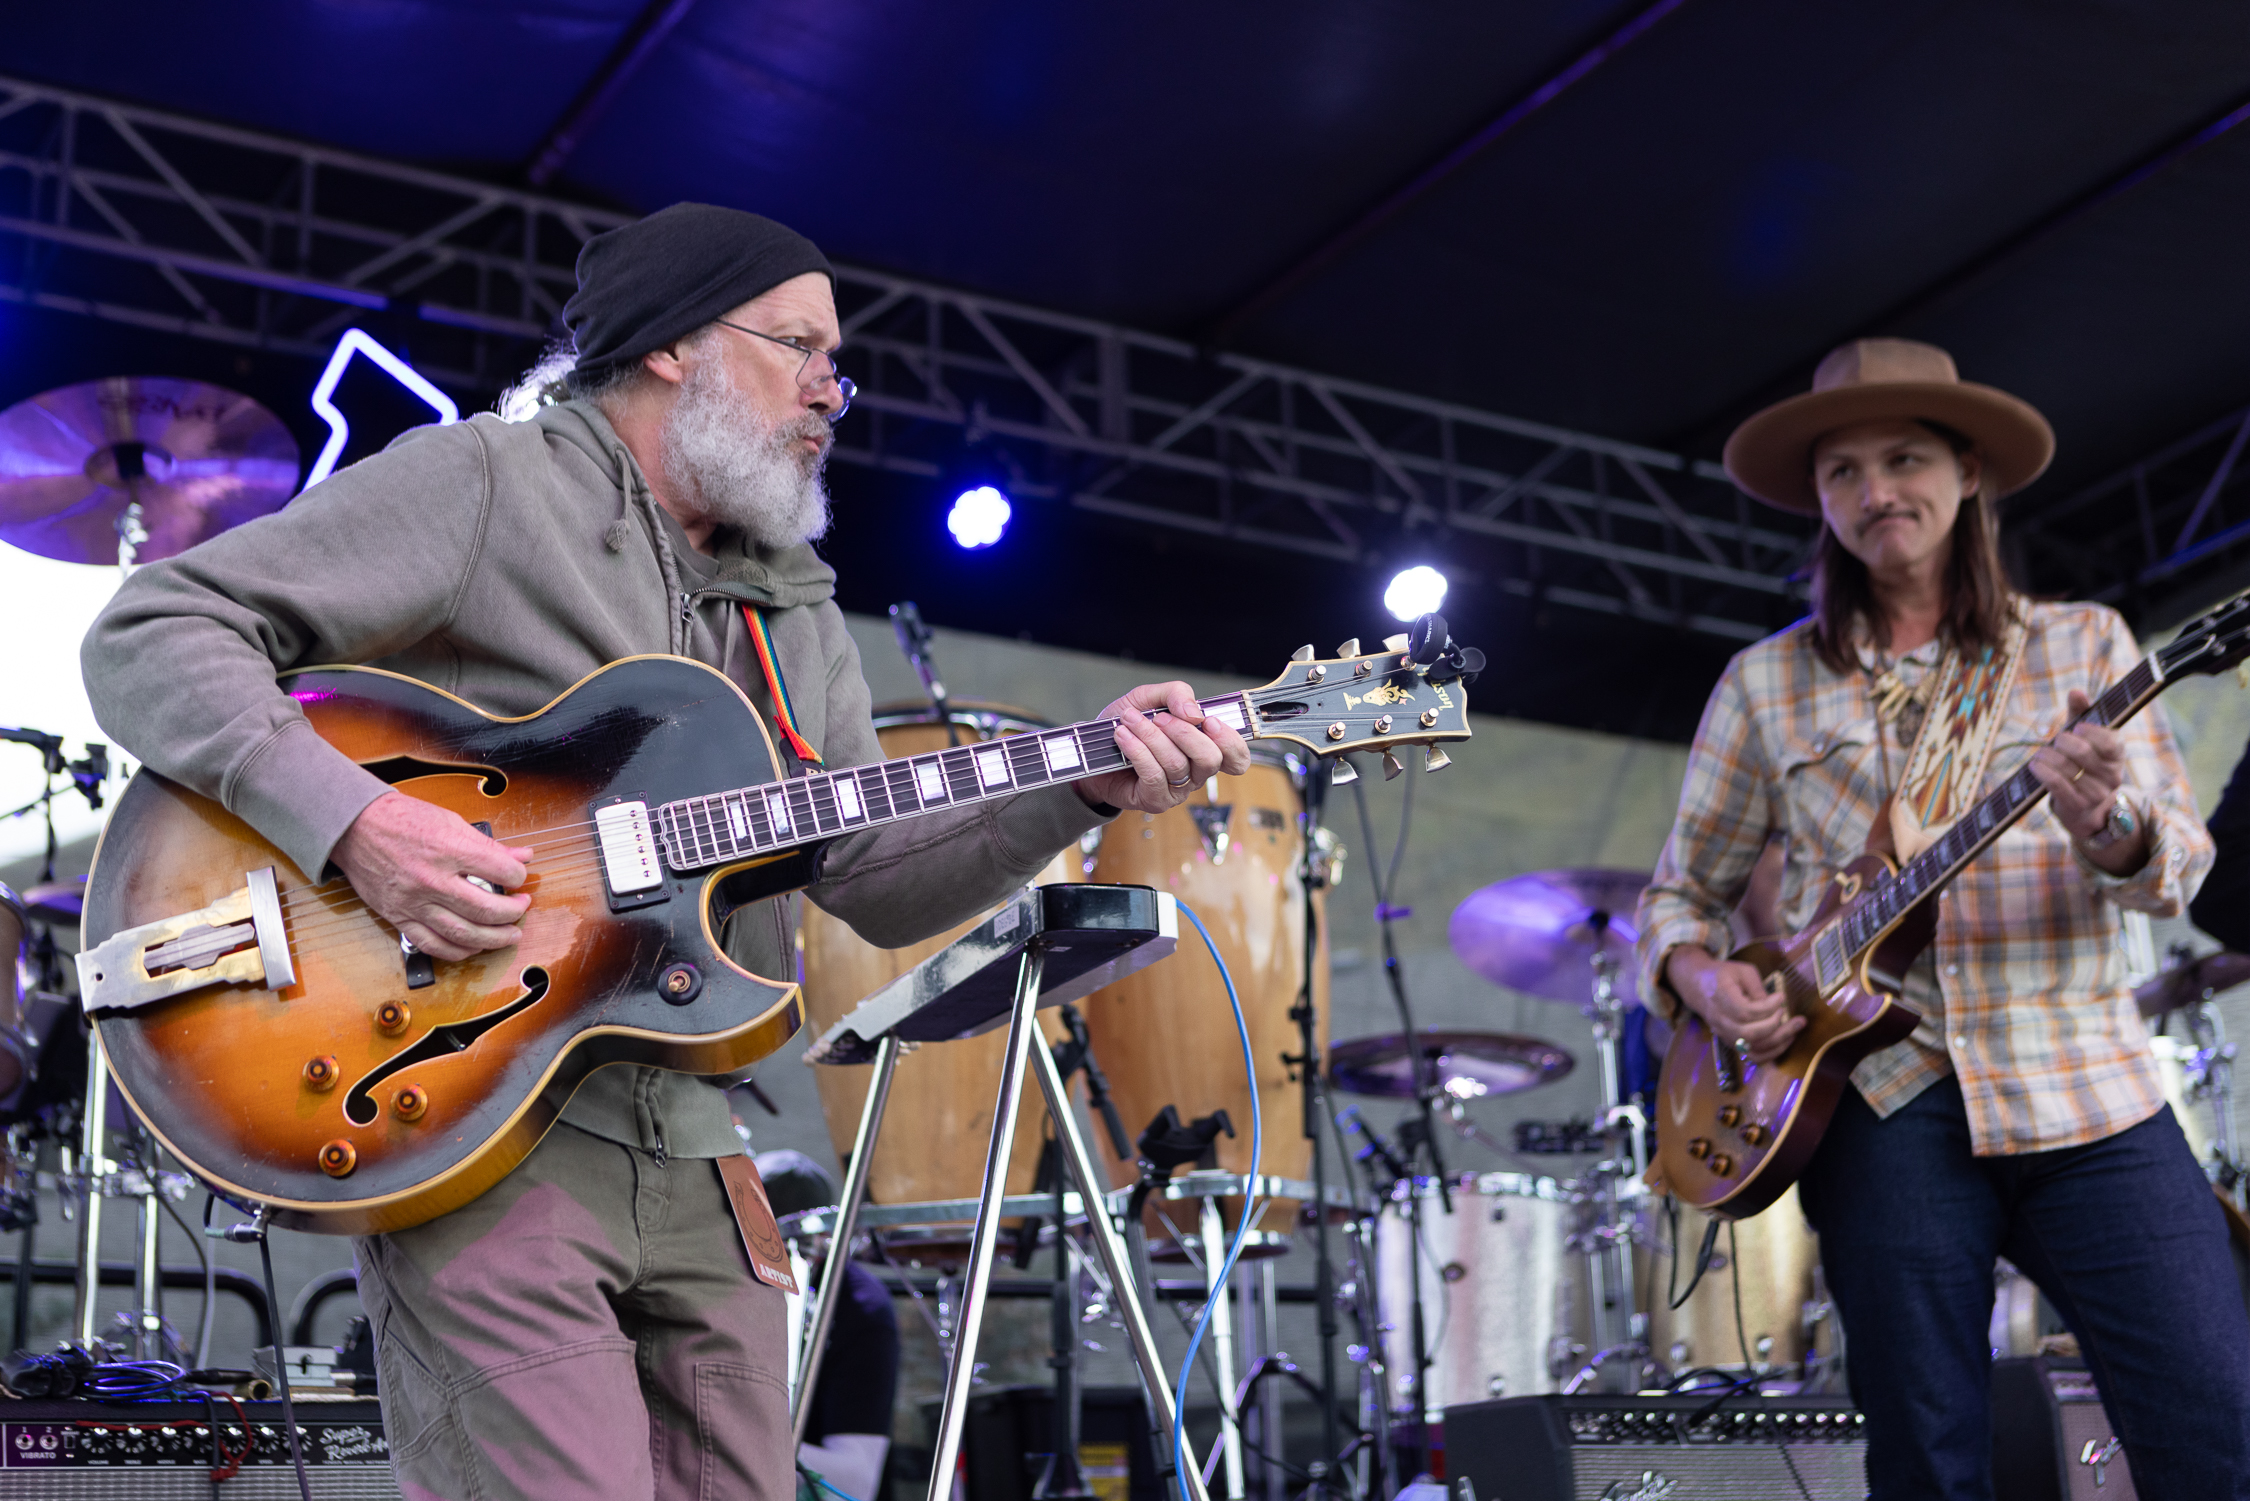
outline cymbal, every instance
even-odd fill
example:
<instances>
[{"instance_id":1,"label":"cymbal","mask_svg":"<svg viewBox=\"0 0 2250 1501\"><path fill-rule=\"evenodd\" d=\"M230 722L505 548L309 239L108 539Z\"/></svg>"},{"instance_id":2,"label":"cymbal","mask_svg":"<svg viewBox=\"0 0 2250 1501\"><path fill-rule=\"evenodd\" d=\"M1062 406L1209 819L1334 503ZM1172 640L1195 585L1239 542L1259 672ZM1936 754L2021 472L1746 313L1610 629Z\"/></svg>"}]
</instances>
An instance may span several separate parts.
<instances>
[{"instance_id":1,"label":"cymbal","mask_svg":"<svg viewBox=\"0 0 2250 1501\"><path fill-rule=\"evenodd\" d=\"M0 412L0 541L60 561L105 565L119 562L117 522L136 498L147 538L134 549L139 563L167 558L240 523L282 509L297 487L300 453L293 437L273 414L248 396L197 381L159 377L118 377L51 390Z\"/></svg>"},{"instance_id":2,"label":"cymbal","mask_svg":"<svg viewBox=\"0 0 2250 1501\"><path fill-rule=\"evenodd\" d=\"M1534 1037L1475 1030L1422 1029L1417 1035L1425 1058L1435 1063L1438 1081L1449 1095L1464 1100L1486 1095L1507 1094L1534 1088L1569 1074L1575 1063L1569 1051ZM1329 1050L1331 1078L1337 1090L1363 1096L1405 1098L1415 1094L1415 1074L1404 1034L1378 1034L1334 1042Z\"/></svg>"},{"instance_id":3,"label":"cymbal","mask_svg":"<svg viewBox=\"0 0 2250 1501\"><path fill-rule=\"evenodd\" d=\"M76 924L81 920L87 878L83 875L63 880L29 887L22 894L21 900L26 914L31 920L52 924Z\"/></svg>"},{"instance_id":4,"label":"cymbal","mask_svg":"<svg viewBox=\"0 0 2250 1501\"><path fill-rule=\"evenodd\" d=\"M1606 952L1617 964L1613 983L1620 998L1634 1002L1639 994L1633 975L1634 911L1648 874L1591 867L1529 873L1476 890L1455 910L1448 929L1454 954L1471 970L1492 982L1540 996L1584 1006L1593 1000L1593 955Z\"/></svg>"},{"instance_id":5,"label":"cymbal","mask_svg":"<svg viewBox=\"0 0 2250 1501\"><path fill-rule=\"evenodd\" d=\"M2222 950L2177 964L2136 988L2135 999L2144 1018L2154 1020L2175 1009L2203 1000L2205 993L2222 991L2250 980L2250 956Z\"/></svg>"}]
</instances>

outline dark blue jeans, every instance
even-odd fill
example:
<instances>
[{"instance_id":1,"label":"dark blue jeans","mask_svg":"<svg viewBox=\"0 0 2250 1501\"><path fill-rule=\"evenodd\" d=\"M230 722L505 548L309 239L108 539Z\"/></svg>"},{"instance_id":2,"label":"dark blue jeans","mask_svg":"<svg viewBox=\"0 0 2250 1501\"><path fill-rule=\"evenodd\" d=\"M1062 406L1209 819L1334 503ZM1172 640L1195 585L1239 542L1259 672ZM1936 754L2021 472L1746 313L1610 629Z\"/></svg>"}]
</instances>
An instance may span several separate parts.
<instances>
[{"instance_id":1,"label":"dark blue jeans","mask_svg":"<svg viewBox=\"0 0 2250 1501\"><path fill-rule=\"evenodd\" d=\"M1995 1257L2005 1257L2035 1281L2074 1331L2126 1449L2137 1492L2145 1501L2204 1501L2250 1497L2250 1328L2220 1209L2170 1110L2099 1142L2041 1153L1974 1157L1960 1089L1950 1076L1883 1120L1850 1088L1801 1183L1803 1210L1820 1235L1823 1267L1845 1329L1851 1394L1867 1417L1869 1484L1873 1501L1990 1501L1990 1335Z\"/></svg>"}]
</instances>

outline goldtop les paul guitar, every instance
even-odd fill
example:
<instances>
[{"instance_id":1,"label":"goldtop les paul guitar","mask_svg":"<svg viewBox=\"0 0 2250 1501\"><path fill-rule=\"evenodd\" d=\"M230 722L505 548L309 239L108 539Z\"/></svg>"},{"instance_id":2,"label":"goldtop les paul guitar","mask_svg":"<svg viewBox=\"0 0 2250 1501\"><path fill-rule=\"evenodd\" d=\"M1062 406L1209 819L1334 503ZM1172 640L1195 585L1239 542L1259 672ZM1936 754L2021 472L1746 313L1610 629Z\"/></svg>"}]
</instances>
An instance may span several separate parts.
<instances>
[{"instance_id":1,"label":"goldtop les paul guitar","mask_svg":"<svg viewBox=\"0 0 2250 1501\"><path fill-rule=\"evenodd\" d=\"M1658 1148L1652 1177L1681 1200L1722 1218L1746 1218L1770 1206L1803 1171L1858 1061L1910 1034L1921 1018L1898 999L1904 975L1935 935L1939 895L1950 881L2046 795L2026 764L1966 812L1941 838L1899 869L1879 853L1862 855L1836 873L1806 929L1790 939L1753 941L1730 957L1754 966L1807 1024L1784 1054L1767 1064L1746 1064L1695 1015L1683 1009L1662 1065L1656 1114ZM2250 595L2242 595L2211 611L2140 662L2071 723L2122 724L2182 677L2215 674L2250 658Z\"/></svg>"},{"instance_id":2,"label":"goldtop les paul guitar","mask_svg":"<svg viewBox=\"0 0 2250 1501\"><path fill-rule=\"evenodd\" d=\"M726 957L716 935L735 908L813 883L831 838L1125 766L1108 719L812 776L786 778L758 713L722 674L680 657L638 657L606 666L530 716L505 720L409 678L366 668L314 668L281 679L318 734L401 791L451 810L507 844L535 846L521 944L453 964L408 951L342 880L305 872L221 806L143 768L120 799L99 846L84 909L81 991L121 1090L164 1146L210 1186L292 1228L348 1234L407 1228L470 1201L525 1157L587 1074L608 1063L637 1063L703 1075L735 1074L781 1047L802 1021L796 984L743 971ZM1468 738L1465 689L1482 656L1453 646L1438 617L1367 655L1353 641L1327 660L1304 648L1271 684L1202 701L1203 710L1248 737L1292 741L1317 757L1424 744L1430 770L1445 764L1441 742Z\"/></svg>"}]
</instances>

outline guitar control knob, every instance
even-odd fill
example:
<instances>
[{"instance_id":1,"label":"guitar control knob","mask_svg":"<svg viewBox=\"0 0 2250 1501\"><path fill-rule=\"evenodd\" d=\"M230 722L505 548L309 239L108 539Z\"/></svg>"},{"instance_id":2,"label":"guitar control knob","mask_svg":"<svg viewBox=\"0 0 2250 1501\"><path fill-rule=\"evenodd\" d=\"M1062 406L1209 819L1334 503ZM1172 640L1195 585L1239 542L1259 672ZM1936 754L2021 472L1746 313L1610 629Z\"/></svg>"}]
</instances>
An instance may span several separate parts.
<instances>
[{"instance_id":1,"label":"guitar control knob","mask_svg":"<svg viewBox=\"0 0 2250 1501\"><path fill-rule=\"evenodd\" d=\"M349 1175L356 1166L356 1149L349 1141L338 1139L325 1144L318 1154L318 1162L322 1171L332 1177L341 1178Z\"/></svg>"},{"instance_id":2,"label":"guitar control knob","mask_svg":"<svg viewBox=\"0 0 2250 1501\"><path fill-rule=\"evenodd\" d=\"M303 1069L303 1076L308 1087L317 1092L326 1092L335 1086L340 1076L338 1061L333 1055L321 1055L310 1059Z\"/></svg>"},{"instance_id":3,"label":"guitar control knob","mask_svg":"<svg viewBox=\"0 0 2250 1501\"><path fill-rule=\"evenodd\" d=\"M1767 1126L1753 1122L1742 1126L1740 1133L1742 1140L1751 1147L1761 1147L1770 1139L1771 1133Z\"/></svg>"},{"instance_id":4,"label":"guitar control knob","mask_svg":"<svg viewBox=\"0 0 2250 1501\"><path fill-rule=\"evenodd\" d=\"M419 1120L426 1112L430 1102L427 1093L420 1085L408 1085L398 1091L393 1100L394 1113L403 1121Z\"/></svg>"},{"instance_id":5,"label":"guitar control knob","mask_svg":"<svg viewBox=\"0 0 2250 1501\"><path fill-rule=\"evenodd\" d=\"M1712 1150L1712 1143L1706 1138L1697 1137L1689 1139L1685 1149L1690 1157L1699 1160L1706 1158Z\"/></svg>"},{"instance_id":6,"label":"guitar control knob","mask_svg":"<svg viewBox=\"0 0 2250 1501\"><path fill-rule=\"evenodd\" d=\"M1722 1107L1718 1113L1718 1120L1722 1126L1731 1129L1739 1125L1742 1119L1742 1111L1740 1105L1730 1104Z\"/></svg>"},{"instance_id":7,"label":"guitar control knob","mask_svg":"<svg viewBox=\"0 0 2250 1501\"><path fill-rule=\"evenodd\" d=\"M1706 1161L1707 1168L1716 1176L1727 1177L1731 1175L1734 1165L1734 1161L1731 1156L1725 1153L1714 1153Z\"/></svg>"},{"instance_id":8,"label":"guitar control knob","mask_svg":"<svg viewBox=\"0 0 2250 1501\"><path fill-rule=\"evenodd\" d=\"M411 1008L403 1003L394 1001L383 1004L375 1014L375 1025L379 1031L388 1036L400 1036L411 1023Z\"/></svg>"}]
</instances>

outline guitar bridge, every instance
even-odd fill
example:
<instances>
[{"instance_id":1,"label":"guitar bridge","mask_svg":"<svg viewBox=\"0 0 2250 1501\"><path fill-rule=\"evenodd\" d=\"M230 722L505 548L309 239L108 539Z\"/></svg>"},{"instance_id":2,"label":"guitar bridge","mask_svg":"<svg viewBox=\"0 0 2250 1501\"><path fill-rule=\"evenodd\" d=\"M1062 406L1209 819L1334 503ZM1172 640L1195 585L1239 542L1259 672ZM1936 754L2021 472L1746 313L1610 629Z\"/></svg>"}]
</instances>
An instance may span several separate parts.
<instances>
[{"instance_id":1,"label":"guitar bridge","mask_svg":"<svg viewBox=\"0 0 2250 1501\"><path fill-rule=\"evenodd\" d=\"M121 931L76 957L84 1008L89 1015L134 1009L215 984L259 985L277 992L297 983L272 866L248 872L245 886L199 910Z\"/></svg>"}]
</instances>

